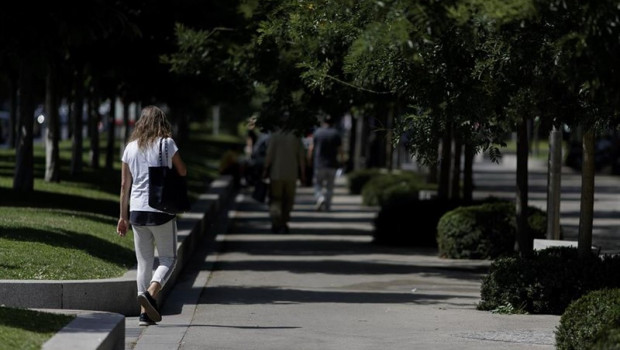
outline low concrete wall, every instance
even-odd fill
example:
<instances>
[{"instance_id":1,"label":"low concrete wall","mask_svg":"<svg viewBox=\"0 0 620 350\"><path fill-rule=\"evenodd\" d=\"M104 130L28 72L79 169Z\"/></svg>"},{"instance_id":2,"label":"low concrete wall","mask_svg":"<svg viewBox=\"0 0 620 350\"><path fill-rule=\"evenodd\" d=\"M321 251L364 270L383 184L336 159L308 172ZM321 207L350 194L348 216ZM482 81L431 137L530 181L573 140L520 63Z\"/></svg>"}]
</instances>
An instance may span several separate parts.
<instances>
[{"instance_id":1,"label":"low concrete wall","mask_svg":"<svg viewBox=\"0 0 620 350\"><path fill-rule=\"evenodd\" d=\"M0 304L8 307L31 308L88 310L118 313L128 316L134 316L139 314L139 307L136 301L137 292L136 279L136 269L127 272L123 277L107 279L83 280L0 280ZM214 239L217 234L226 230L228 219L228 209L234 201L235 191L231 176L222 176L211 183L207 192L199 197L188 212L178 215L178 239L177 248L178 260L170 279L159 297L160 304L166 298L170 290L174 285L178 276L189 260L197 244L206 238L210 240Z\"/></svg>"}]
</instances>

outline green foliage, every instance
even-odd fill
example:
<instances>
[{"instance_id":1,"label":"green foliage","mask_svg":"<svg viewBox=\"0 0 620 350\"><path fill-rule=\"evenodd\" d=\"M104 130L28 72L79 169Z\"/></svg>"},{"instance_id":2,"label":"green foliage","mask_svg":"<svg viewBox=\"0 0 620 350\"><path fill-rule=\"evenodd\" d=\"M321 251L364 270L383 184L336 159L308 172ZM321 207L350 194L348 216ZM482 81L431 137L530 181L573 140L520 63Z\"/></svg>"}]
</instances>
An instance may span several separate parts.
<instances>
[{"instance_id":1,"label":"green foliage","mask_svg":"<svg viewBox=\"0 0 620 350\"><path fill-rule=\"evenodd\" d=\"M546 212L539 208L528 206L527 218L528 224L530 231L531 237L538 239L543 239L546 237L547 227L547 217ZM559 231L562 231L561 227Z\"/></svg>"},{"instance_id":2,"label":"green foliage","mask_svg":"<svg viewBox=\"0 0 620 350\"><path fill-rule=\"evenodd\" d=\"M570 303L590 291L605 288L617 288L620 284L619 274L620 262L619 257L606 257L602 259L593 253L580 259L576 248L566 247L552 247L538 251L534 251L531 256L522 256L500 257L492 262L488 275L484 277L481 288L481 301L477 307L482 310L492 310L509 304L528 313L561 315Z\"/></svg>"},{"instance_id":3,"label":"green foliage","mask_svg":"<svg viewBox=\"0 0 620 350\"><path fill-rule=\"evenodd\" d=\"M620 350L620 327L617 323L613 327L609 327L602 330L599 334L597 338L596 343L590 348L593 350Z\"/></svg>"},{"instance_id":4,"label":"green foliage","mask_svg":"<svg viewBox=\"0 0 620 350\"><path fill-rule=\"evenodd\" d=\"M11 308L0 306L0 348L5 349L36 350L41 349L42 345L56 333L73 320L76 316L70 315L50 313L24 309Z\"/></svg>"},{"instance_id":5,"label":"green foliage","mask_svg":"<svg viewBox=\"0 0 620 350\"><path fill-rule=\"evenodd\" d=\"M373 177L362 187L362 204L370 206L382 205L393 196L403 197L410 197L417 198L420 189L429 188L423 176L415 173L405 172L381 174Z\"/></svg>"},{"instance_id":6,"label":"green foliage","mask_svg":"<svg viewBox=\"0 0 620 350\"><path fill-rule=\"evenodd\" d=\"M383 172L377 168L371 168L369 169L365 169L355 170L351 172L346 174L347 182L349 193L354 194L361 194L362 189L367 182L374 177L381 174Z\"/></svg>"},{"instance_id":7,"label":"green foliage","mask_svg":"<svg viewBox=\"0 0 620 350\"><path fill-rule=\"evenodd\" d=\"M499 314L522 314L526 313L526 312L519 308L515 308L512 304L506 303L505 305L501 305L491 311L492 313Z\"/></svg>"},{"instance_id":8,"label":"green foliage","mask_svg":"<svg viewBox=\"0 0 620 350\"><path fill-rule=\"evenodd\" d=\"M499 201L494 203L486 203L479 205L461 207L447 213L439 220L437 227L437 238L440 255L448 258L459 259L493 259L503 255L513 254L516 234L516 225L515 206L512 202ZM534 238L545 238L546 226L546 214L538 208L530 207L527 214L531 232Z\"/></svg>"},{"instance_id":9,"label":"green foliage","mask_svg":"<svg viewBox=\"0 0 620 350\"><path fill-rule=\"evenodd\" d=\"M248 0L238 3L239 20L234 32L223 31L219 28L185 33L178 30L179 54L174 61L191 73L217 72L217 81L233 81L233 85L248 87L246 92L259 97L260 102L253 108L260 112L259 125L268 129L276 124L283 108L295 114L294 127L301 129L311 126L319 109L342 115L348 109L368 104L377 106L397 100L401 111L396 125L395 140L403 142L411 154L426 163L436 163L438 141L446 133L457 129L459 138L477 151L488 150L493 159L498 159L503 136L514 128L515 117L539 115L546 126L561 117L564 122L579 123L589 118L604 119L618 114L609 108L618 100L617 75L610 71L617 57L619 23L614 1L603 1L585 6L575 0L565 1L520 0L510 1L461 0L452 2L360 1L301 1L293 0L271 1Z\"/></svg>"},{"instance_id":10,"label":"green foliage","mask_svg":"<svg viewBox=\"0 0 620 350\"><path fill-rule=\"evenodd\" d=\"M618 342L620 333L620 289L604 289L590 292L580 298L568 306L561 317L559 326L556 331L556 348L562 350L599 349L616 349L620 346Z\"/></svg>"}]
</instances>

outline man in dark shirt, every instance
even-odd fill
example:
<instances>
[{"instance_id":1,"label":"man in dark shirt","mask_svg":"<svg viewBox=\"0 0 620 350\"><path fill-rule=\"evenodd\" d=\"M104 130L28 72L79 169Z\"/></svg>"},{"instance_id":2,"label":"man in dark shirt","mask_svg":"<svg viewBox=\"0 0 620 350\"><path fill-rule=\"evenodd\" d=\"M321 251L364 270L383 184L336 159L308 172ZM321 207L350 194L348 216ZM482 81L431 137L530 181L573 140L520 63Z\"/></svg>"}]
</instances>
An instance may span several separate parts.
<instances>
[{"instance_id":1,"label":"man in dark shirt","mask_svg":"<svg viewBox=\"0 0 620 350\"><path fill-rule=\"evenodd\" d=\"M336 173L343 159L342 140L339 131L333 125L333 119L329 114L322 119L321 127L316 130L313 136L313 141L308 150L309 158L313 159L313 169L314 193L316 201L316 208L318 211L325 210L330 210Z\"/></svg>"}]
</instances>

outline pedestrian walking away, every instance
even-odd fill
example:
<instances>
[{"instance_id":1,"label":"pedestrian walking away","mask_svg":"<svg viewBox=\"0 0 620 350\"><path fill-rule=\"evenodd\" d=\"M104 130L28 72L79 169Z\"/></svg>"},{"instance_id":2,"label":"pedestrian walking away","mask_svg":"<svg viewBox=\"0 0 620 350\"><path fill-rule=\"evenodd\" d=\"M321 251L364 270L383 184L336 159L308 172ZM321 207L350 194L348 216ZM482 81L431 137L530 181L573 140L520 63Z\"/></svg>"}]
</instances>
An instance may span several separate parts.
<instances>
[{"instance_id":1,"label":"pedestrian walking away","mask_svg":"<svg viewBox=\"0 0 620 350\"><path fill-rule=\"evenodd\" d=\"M180 176L186 176L187 171L176 144L172 137L171 126L162 110L155 106L147 106L143 110L122 156L120 206L120 215L117 226L117 234L124 238L131 224L134 234L134 241L137 263L137 300L140 305L139 325L144 326L153 325L162 320L156 297L169 278L176 262L177 231L176 216L153 208L149 206L149 168L160 165L159 143L162 138L168 150L167 164L173 164ZM157 248L159 263L153 272L155 246Z\"/></svg>"},{"instance_id":2,"label":"pedestrian walking away","mask_svg":"<svg viewBox=\"0 0 620 350\"><path fill-rule=\"evenodd\" d=\"M275 233L289 233L289 228L290 214L293 208L296 191L297 179L301 177L301 183L305 183L305 154L302 139L291 131L280 129L272 134L268 145L263 173L263 177L269 177L270 181L270 198L269 207L272 226L271 230Z\"/></svg>"},{"instance_id":3,"label":"pedestrian walking away","mask_svg":"<svg viewBox=\"0 0 620 350\"><path fill-rule=\"evenodd\" d=\"M313 134L313 140L308 151L308 157L312 162L314 171L313 172L314 195L316 202L316 209L320 211L325 210L327 211L331 209L335 178L339 167L343 163L344 159L341 136L339 132L334 126L334 121L332 115L324 115L321 125Z\"/></svg>"}]
</instances>

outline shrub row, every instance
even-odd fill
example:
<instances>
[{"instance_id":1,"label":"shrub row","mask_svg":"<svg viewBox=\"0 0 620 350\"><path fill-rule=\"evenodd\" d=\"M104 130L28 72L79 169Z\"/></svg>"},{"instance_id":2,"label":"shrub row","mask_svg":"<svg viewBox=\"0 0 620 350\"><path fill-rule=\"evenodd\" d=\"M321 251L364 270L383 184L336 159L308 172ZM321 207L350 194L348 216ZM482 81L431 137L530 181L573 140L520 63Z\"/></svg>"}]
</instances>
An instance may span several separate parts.
<instances>
[{"instance_id":1,"label":"shrub row","mask_svg":"<svg viewBox=\"0 0 620 350\"><path fill-rule=\"evenodd\" d=\"M535 251L528 257L515 256L498 258L491 263L489 274L484 277L481 286L481 301L478 305L479 310L492 310L505 305L511 305L516 309L535 314L552 314L561 315L570 303L591 291L600 289L620 287L620 257L608 256L600 257L593 253L584 257L579 257L577 249L572 247L553 247L538 251Z\"/></svg>"},{"instance_id":2,"label":"shrub row","mask_svg":"<svg viewBox=\"0 0 620 350\"><path fill-rule=\"evenodd\" d=\"M392 196L383 203L374 223L375 229L373 233L374 242L378 244L430 247L440 247L440 255L449 258L485 259L513 253L516 233L516 220L514 204L494 198L489 198L471 203L455 200L443 200L437 199L419 200L413 197L404 197ZM546 213L538 208L530 207L528 213L528 221L534 237L543 238L546 230Z\"/></svg>"}]
</instances>

